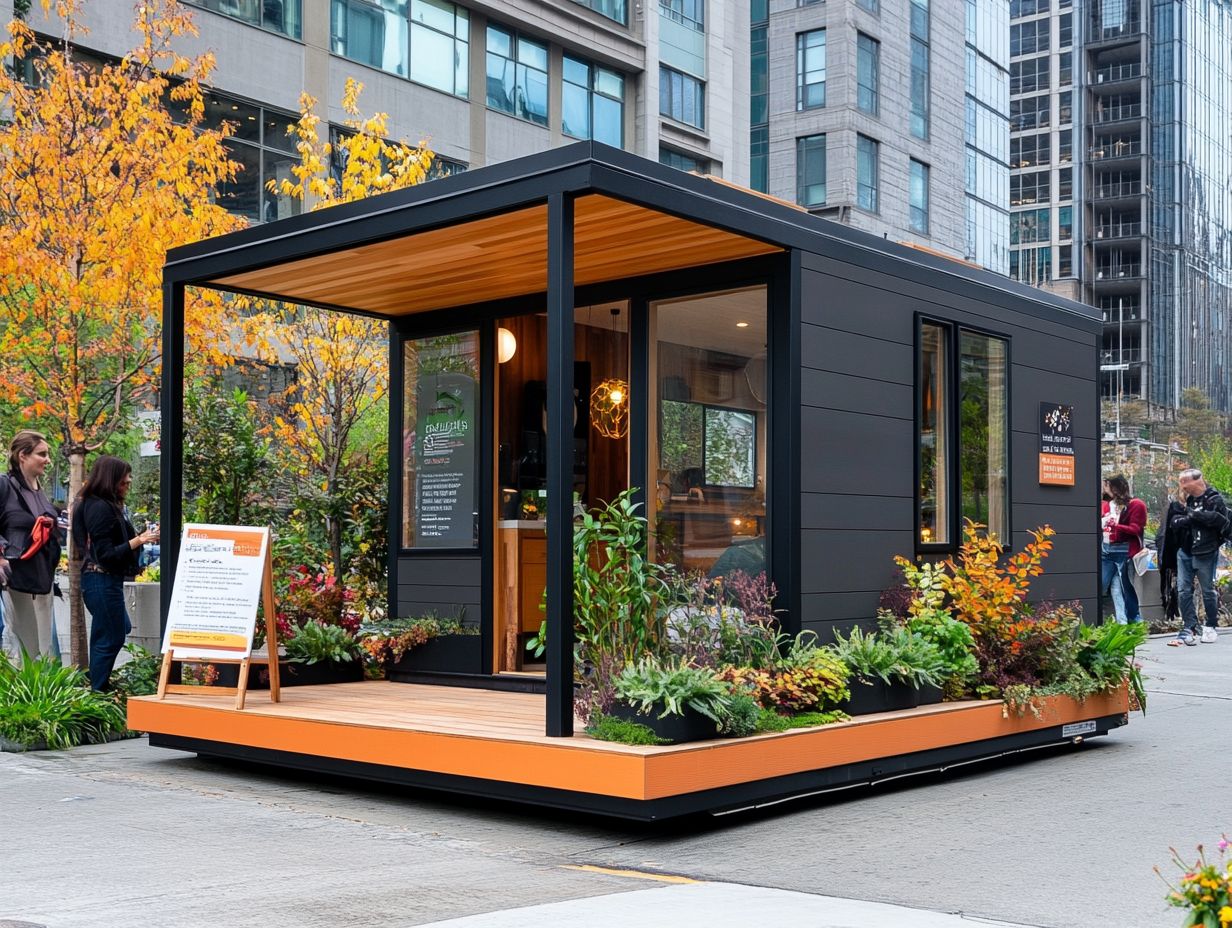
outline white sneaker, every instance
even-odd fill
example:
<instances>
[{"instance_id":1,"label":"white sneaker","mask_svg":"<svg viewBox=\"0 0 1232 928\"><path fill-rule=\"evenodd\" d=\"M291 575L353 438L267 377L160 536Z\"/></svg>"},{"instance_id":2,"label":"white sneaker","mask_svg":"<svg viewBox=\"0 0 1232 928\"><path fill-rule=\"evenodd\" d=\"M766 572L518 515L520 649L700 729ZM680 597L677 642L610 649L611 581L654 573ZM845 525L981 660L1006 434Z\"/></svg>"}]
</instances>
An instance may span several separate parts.
<instances>
[{"instance_id":1,"label":"white sneaker","mask_svg":"<svg viewBox=\"0 0 1232 928\"><path fill-rule=\"evenodd\" d=\"M1202 631L1201 638L1201 643L1214 643L1218 641L1218 634L1216 628L1209 626L1204 626Z\"/></svg>"}]
</instances>

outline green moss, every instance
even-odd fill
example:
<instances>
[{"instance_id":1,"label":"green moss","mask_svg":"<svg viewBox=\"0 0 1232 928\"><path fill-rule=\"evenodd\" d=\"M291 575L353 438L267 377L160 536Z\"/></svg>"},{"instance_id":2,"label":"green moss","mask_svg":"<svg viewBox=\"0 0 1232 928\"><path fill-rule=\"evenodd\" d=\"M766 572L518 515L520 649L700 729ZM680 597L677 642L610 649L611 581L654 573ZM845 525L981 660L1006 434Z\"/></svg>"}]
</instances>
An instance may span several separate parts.
<instances>
[{"instance_id":1,"label":"green moss","mask_svg":"<svg viewBox=\"0 0 1232 928\"><path fill-rule=\"evenodd\" d=\"M586 729L587 734L597 740L616 742L634 745L660 745L671 744L669 740L660 738L647 726L637 723L619 719L599 713L592 714L590 725Z\"/></svg>"},{"instance_id":2,"label":"green moss","mask_svg":"<svg viewBox=\"0 0 1232 928\"><path fill-rule=\"evenodd\" d=\"M761 732L780 732L798 728L813 727L821 726L848 720L849 716L841 711L815 712L807 712L794 715L783 715L768 709L763 709L760 714L757 725L757 730Z\"/></svg>"}]
</instances>

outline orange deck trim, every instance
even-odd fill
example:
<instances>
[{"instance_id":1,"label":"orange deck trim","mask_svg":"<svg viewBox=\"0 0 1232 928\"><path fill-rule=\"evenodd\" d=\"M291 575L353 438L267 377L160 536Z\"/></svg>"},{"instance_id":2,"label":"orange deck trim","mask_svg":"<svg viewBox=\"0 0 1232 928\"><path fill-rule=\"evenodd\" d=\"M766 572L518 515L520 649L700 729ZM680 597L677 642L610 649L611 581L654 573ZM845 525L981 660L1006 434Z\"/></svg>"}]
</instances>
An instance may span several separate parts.
<instances>
[{"instance_id":1,"label":"orange deck trim","mask_svg":"<svg viewBox=\"0 0 1232 928\"><path fill-rule=\"evenodd\" d=\"M627 799L651 800L1020 733L1128 712L1127 691L1095 696L1082 703L1061 696L1046 700L1042 719L1030 714L1004 716L1001 702L948 703L862 717L822 728L664 747L642 747L599 742L584 736L557 740L543 736L543 697L529 694L370 682L284 689L282 704L264 704L239 711L211 696L179 695L160 701L153 697L133 698L128 705L130 728L221 743Z\"/></svg>"}]
</instances>

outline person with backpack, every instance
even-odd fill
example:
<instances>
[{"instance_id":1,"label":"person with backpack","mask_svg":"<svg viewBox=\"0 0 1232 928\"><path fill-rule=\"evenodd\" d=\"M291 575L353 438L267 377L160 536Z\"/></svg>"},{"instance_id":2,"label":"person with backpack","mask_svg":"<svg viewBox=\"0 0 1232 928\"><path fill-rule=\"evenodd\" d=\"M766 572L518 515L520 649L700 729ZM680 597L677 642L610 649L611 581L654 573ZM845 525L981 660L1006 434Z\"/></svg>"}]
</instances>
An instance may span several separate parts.
<instances>
[{"instance_id":1,"label":"person with backpack","mask_svg":"<svg viewBox=\"0 0 1232 928\"><path fill-rule=\"evenodd\" d=\"M1227 506L1221 494L1206 483L1200 470L1191 467L1178 474L1178 485L1185 498L1183 512L1170 511L1168 530L1176 533L1178 539L1177 562L1177 581L1182 627L1176 639L1169 642L1169 646L1193 646L1199 643L1215 643L1218 639L1217 627L1219 602L1214 582L1220 547L1232 532ZM1206 621L1199 638L1199 626L1194 597L1194 579L1200 586Z\"/></svg>"},{"instance_id":2,"label":"person with backpack","mask_svg":"<svg viewBox=\"0 0 1232 928\"><path fill-rule=\"evenodd\" d=\"M50 461L50 446L43 434L30 430L21 430L11 441L8 474L0 474L0 587L8 587L10 607L4 616L17 651L33 657L53 653L53 577L61 554L56 530L56 510L40 484Z\"/></svg>"}]
</instances>

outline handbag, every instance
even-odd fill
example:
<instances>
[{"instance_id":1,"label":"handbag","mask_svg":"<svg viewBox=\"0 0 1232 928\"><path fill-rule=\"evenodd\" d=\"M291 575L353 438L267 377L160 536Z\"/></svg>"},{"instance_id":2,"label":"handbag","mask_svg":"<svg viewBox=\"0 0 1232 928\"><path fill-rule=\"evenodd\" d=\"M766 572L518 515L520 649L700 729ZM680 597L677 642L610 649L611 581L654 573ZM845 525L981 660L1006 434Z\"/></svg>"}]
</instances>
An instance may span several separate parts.
<instances>
[{"instance_id":1,"label":"handbag","mask_svg":"<svg viewBox=\"0 0 1232 928\"><path fill-rule=\"evenodd\" d=\"M1132 557L1132 559L1135 570L1140 577L1151 571L1158 571L1159 567L1158 562L1158 554L1156 550L1145 547Z\"/></svg>"}]
</instances>

